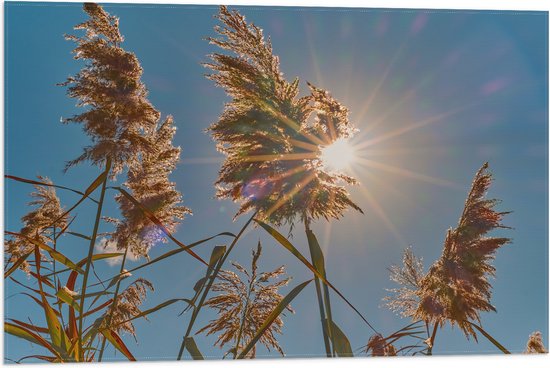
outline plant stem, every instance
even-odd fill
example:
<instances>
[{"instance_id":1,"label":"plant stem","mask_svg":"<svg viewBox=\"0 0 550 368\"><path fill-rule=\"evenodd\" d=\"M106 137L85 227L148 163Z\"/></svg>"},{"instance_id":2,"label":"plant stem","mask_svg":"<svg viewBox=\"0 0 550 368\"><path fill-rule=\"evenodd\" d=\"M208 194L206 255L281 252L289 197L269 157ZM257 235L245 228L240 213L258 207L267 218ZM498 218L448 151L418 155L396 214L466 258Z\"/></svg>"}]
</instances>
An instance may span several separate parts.
<instances>
[{"instance_id":1,"label":"plant stem","mask_svg":"<svg viewBox=\"0 0 550 368\"><path fill-rule=\"evenodd\" d=\"M321 290L319 278L314 274L314 280L317 297L321 322L324 343L325 347L326 355L329 358L333 356L330 343L329 334L327 330L328 325L325 313L325 307L323 301L322 291ZM309 220L307 216L305 216L304 224L306 233L306 237L310 229ZM311 246L309 246L310 254L312 260L312 264L314 263L313 252Z\"/></svg>"},{"instance_id":2,"label":"plant stem","mask_svg":"<svg viewBox=\"0 0 550 368\"><path fill-rule=\"evenodd\" d=\"M435 340L436 335L438 330L439 322L435 322L434 326L433 331L429 339L430 339L430 344L429 342L428 348L427 355L431 356L432 355L432 351Z\"/></svg>"},{"instance_id":3,"label":"plant stem","mask_svg":"<svg viewBox=\"0 0 550 368\"><path fill-rule=\"evenodd\" d=\"M255 280L255 274L253 274L248 287L248 290L246 298L245 306L244 306L242 318L234 350L234 359L236 359L243 330L244 330L244 325L246 321L246 316L248 311L248 307L253 287L253 284Z\"/></svg>"},{"instance_id":4,"label":"plant stem","mask_svg":"<svg viewBox=\"0 0 550 368\"><path fill-rule=\"evenodd\" d=\"M103 204L106 190L106 186L111 166L111 159L107 157L105 169L106 174L102 184L101 192L97 208L96 217L88 251L88 254L84 272L81 291L80 308L80 313L83 314L84 310L85 299L87 283L95 245L101 217ZM82 344L83 322L83 318L79 318L78 335L78 344L82 355L83 353Z\"/></svg>"},{"instance_id":5,"label":"plant stem","mask_svg":"<svg viewBox=\"0 0 550 368\"><path fill-rule=\"evenodd\" d=\"M106 326L110 325L112 318L112 314L115 309L117 304L120 287L120 283L122 279L122 275L124 271L124 268L127 257L128 250L128 246L127 246L124 253L119 273L112 305L109 309L110 310L106 319ZM103 356L106 343L106 339L104 337L102 340L98 361L101 362Z\"/></svg>"}]
</instances>

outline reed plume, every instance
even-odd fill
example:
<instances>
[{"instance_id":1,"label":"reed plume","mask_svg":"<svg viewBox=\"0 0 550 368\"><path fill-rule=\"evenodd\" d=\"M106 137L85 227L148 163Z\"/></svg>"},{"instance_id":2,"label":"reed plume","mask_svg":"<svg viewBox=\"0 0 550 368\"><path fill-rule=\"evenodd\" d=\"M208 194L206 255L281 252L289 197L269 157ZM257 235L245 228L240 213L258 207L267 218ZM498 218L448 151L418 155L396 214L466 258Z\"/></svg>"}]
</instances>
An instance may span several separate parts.
<instances>
[{"instance_id":1,"label":"reed plume","mask_svg":"<svg viewBox=\"0 0 550 368\"><path fill-rule=\"evenodd\" d=\"M88 20L75 26L75 30L85 30L84 36L66 35L66 39L75 42L74 59L85 61L85 67L74 76L69 77L62 85L68 87L68 96L78 100L78 106L89 107L87 111L63 120L64 123L81 123L85 132L91 139L92 145L86 147L81 155L67 163L66 169L82 162L89 161L94 165L103 166L109 157L112 161L111 177L115 177L127 166L137 164L139 153L151 150L150 143L143 134L154 129L161 115L147 99L147 90L141 81L142 69L137 58L133 53L126 51L120 46L124 39L119 30L119 19L105 12L100 5L93 3L84 3L84 10L89 16Z\"/></svg>"},{"instance_id":2,"label":"reed plume","mask_svg":"<svg viewBox=\"0 0 550 368\"><path fill-rule=\"evenodd\" d=\"M368 342L367 345L366 353L373 357L380 356L397 356L396 348L393 344L389 343L384 339L382 335L377 333L372 336L371 337Z\"/></svg>"},{"instance_id":3,"label":"reed plume","mask_svg":"<svg viewBox=\"0 0 550 368\"><path fill-rule=\"evenodd\" d=\"M151 149L142 153L139 164L130 167L125 185L131 192L134 198L150 211L165 227L168 231L173 232L178 224L186 215L192 213L189 209L181 204L182 196L174 183L170 181L169 176L175 168L181 151L180 147L174 147L172 143L176 130L172 118L168 117L161 125L145 136ZM117 229L112 234L111 239L116 242L118 249L124 250L128 247L129 252L135 257L147 256L150 248L159 242L167 242L164 233L138 208L126 197L120 194L116 198L123 217L122 221L114 220Z\"/></svg>"},{"instance_id":4,"label":"reed plume","mask_svg":"<svg viewBox=\"0 0 550 368\"><path fill-rule=\"evenodd\" d=\"M534 331L529 337L526 347L525 353L529 354L544 353L548 353L548 351L545 347L543 343L542 337L542 333L539 331Z\"/></svg>"},{"instance_id":5,"label":"reed plume","mask_svg":"<svg viewBox=\"0 0 550 368\"><path fill-rule=\"evenodd\" d=\"M389 307L405 316L442 326L447 322L460 328L467 337L471 336L477 338L470 322L480 321L480 312L496 311L495 307L490 303L492 286L488 278L495 275L495 269L491 262L500 247L510 242L510 238L485 236L495 229L509 229L500 222L508 212L498 212L494 208L500 201L485 198L492 181L492 176L487 170L489 166L486 162L475 176L456 229L451 228L447 232L441 257L433 264L424 276L421 261L414 256L410 250L405 251L403 269L394 268L390 271L392 279L402 285L402 289L393 289L394 295L387 299Z\"/></svg>"},{"instance_id":6,"label":"reed plume","mask_svg":"<svg viewBox=\"0 0 550 368\"><path fill-rule=\"evenodd\" d=\"M4 241L4 251L6 255L6 263L16 263L20 258L32 252L35 246L24 237L35 239L45 244L49 245L53 242L52 238L56 232L59 232L67 226L67 217L63 215L64 211L56 194L55 187L37 185L34 185L36 191L33 192L29 195L35 199L28 203L28 206L37 206L21 218L23 225L19 232L23 237L13 237ZM21 263L20 267L27 275L30 271L29 263L26 260ZM39 181L52 186L52 181L46 177L38 176Z\"/></svg>"},{"instance_id":7,"label":"reed plume","mask_svg":"<svg viewBox=\"0 0 550 368\"><path fill-rule=\"evenodd\" d=\"M143 278L139 278L133 282L123 291L119 294L117 301L110 306L105 312L102 327L116 331L118 334L123 333L129 333L136 339L135 327L130 319L136 316L142 312L139 308L145 299L148 291L154 291L153 283Z\"/></svg>"},{"instance_id":8,"label":"reed plume","mask_svg":"<svg viewBox=\"0 0 550 368\"><path fill-rule=\"evenodd\" d=\"M340 218L344 210L349 207L361 211L351 200L342 183L354 184L356 180L346 175L325 170L319 159L321 149L338 139L351 137L357 131L348 120L348 110L326 92L309 84L310 95L299 98L298 79L288 83L281 71L278 57L274 55L270 39L265 40L262 30L252 23L248 24L243 16L236 11L229 11L225 6L221 6L217 17L223 25L214 28L220 37L209 39L210 43L230 52L235 56L217 53L210 55L212 62L205 65L216 73L207 75L231 97L218 121L210 126L209 130L217 143L218 150L226 156L216 183L218 198L228 198L241 204L236 216L251 210L258 211L258 217L277 225L287 223L292 225L297 217L303 222L310 219L325 218Z\"/></svg>"},{"instance_id":9,"label":"reed plume","mask_svg":"<svg viewBox=\"0 0 550 368\"><path fill-rule=\"evenodd\" d=\"M196 333L206 332L207 335L219 334L215 345L221 348L228 343L234 345L230 351L236 356L241 349L250 341L269 315L283 298L278 289L289 284L290 278L285 278L278 281L272 280L285 276L285 271L283 266L269 272L258 273L257 263L261 255L262 248L259 242L257 249L252 251L252 261L250 271L235 262L231 263L238 272L223 270L218 274L218 280L212 285L212 291L219 293L212 297L203 304L217 311L217 318L211 321ZM269 350L272 348L285 355L276 338L276 334L280 334L283 324L283 319L279 315L258 340ZM254 358L256 354L256 347L253 347L246 358ZM290 306L286 310L293 312Z\"/></svg>"}]
</instances>

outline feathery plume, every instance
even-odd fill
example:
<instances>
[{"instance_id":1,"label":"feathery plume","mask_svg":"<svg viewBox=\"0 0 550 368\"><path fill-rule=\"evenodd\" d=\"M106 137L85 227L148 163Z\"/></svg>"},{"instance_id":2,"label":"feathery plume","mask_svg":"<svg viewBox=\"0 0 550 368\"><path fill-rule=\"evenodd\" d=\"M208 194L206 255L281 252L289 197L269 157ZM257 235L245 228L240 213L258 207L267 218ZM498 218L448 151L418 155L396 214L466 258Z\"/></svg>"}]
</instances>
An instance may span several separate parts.
<instances>
[{"instance_id":1,"label":"feathery plume","mask_svg":"<svg viewBox=\"0 0 550 368\"><path fill-rule=\"evenodd\" d=\"M348 110L326 92L309 84L311 94L298 99L298 78L291 82L285 80L279 66L279 58L274 55L270 39L265 40L261 29L252 23L248 24L243 16L236 11L230 11L222 5L217 16L222 25L215 28L219 38L209 38L210 43L234 53L234 56L217 53L210 55L212 62L205 65L216 73L207 75L231 97L218 121L210 126L209 130L217 143L218 150L226 156L216 183L218 187L217 198L228 199L241 203L237 216L251 210L258 210L258 216L277 225L284 223L293 224L297 216L303 221L320 218L340 218L347 207L362 211L351 199L341 183L356 184L354 179L341 173L327 171L319 160L322 148L339 139L352 137L356 130L348 120Z\"/></svg>"},{"instance_id":2,"label":"feathery plume","mask_svg":"<svg viewBox=\"0 0 550 368\"><path fill-rule=\"evenodd\" d=\"M21 218L23 225L19 233L26 237L35 239L45 244L51 244L53 235L55 231L60 231L67 226L67 217L60 218L64 212L54 187L48 186L34 185L36 191L29 195L35 199L28 203L29 206L35 206L37 207ZM19 237L13 237L10 239L6 239L5 243L6 263L13 263L34 249L34 245L23 238ZM30 272L29 262L25 261L19 267L27 273ZM46 177L38 176L39 181L52 185L52 181Z\"/></svg>"},{"instance_id":3,"label":"feathery plume","mask_svg":"<svg viewBox=\"0 0 550 368\"><path fill-rule=\"evenodd\" d=\"M421 282L424 276L422 259L416 257L412 251L411 247L407 247L404 252L402 262L403 266L401 267L394 265L389 268L390 274L390 280L402 286L401 288L386 289L393 295L384 298L387 307L391 310L399 314L404 317L413 317L418 307L420 300L419 291Z\"/></svg>"},{"instance_id":4,"label":"feathery plume","mask_svg":"<svg viewBox=\"0 0 550 368\"><path fill-rule=\"evenodd\" d=\"M397 356L396 350L393 344L387 342L380 333L372 335L367 344L366 353L374 357L377 356Z\"/></svg>"},{"instance_id":5,"label":"feathery plume","mask_svg":"<svg viewBox=\"0 0 550 368\"><path fill-rule=\"evenodd\" d=\"M186 207L181 205L182 196L176 188L175 184L169 180L169 176L175 168L178 161L181 149L172 145L173 138L176 131L172 118L168 117L158 128L152 131L145 137L151 149L142 153L139 165L134 165L130 167L125 185L131 192L134 198L150 211L170 232L174 231L179 221L192 212ZM124 220L116 222L116 229L112 235L112 240L116 242L118 249L123 250L127 248L136 257L147 256L150 248L159 242L166 242L164 234L149 218L126 197L120 194L116 197Z\"/></svg>"},{"instance_id":6,"label":"feathery plume","mask_svg":"<svg viewBox=\"0 0 550 368\"><path fill-rule=\"evenodd\" d=\"M135 328L130 319L138 315L141 311L139 308L147 296L147 291L154 291L153 284L147 280L142 278L138 278L125 290L117 297L116 305L111 305L106 311L104 315L111 317L104 319L102 328L114 329L118 334L125 332L129 333L136 339ZM109 325L107 327L107 321L109 321Z\"/></svg>"},{"instance_id":7,"label":"feathery plume","mask_svg":"<svg viewBox=\"0 0 550 368\"><path fill-rule=\"evenodd\" d=\"M79 73L70 77L61 85L68 86L68 95L78 100L78 106L90 106L87 111L64 120L63 123L82 123L84 131L90 136L93 144L84 148L84 152L77 158L67 163L66 169L82 162L89 160L92 164L102 166L108 157L113 161L111 174L113 178L122 171L125 166L136 164L140 153L150 150L149 142L143 137L143 133L154 129L161 115L147 99L147 91L141 80L142 69L136 56L132 53L126 51L120 46L124 39L119 31L119 19L106 13L101 6L94 3L84 3L84 10L89 16L88 20L76 26L74 30L85 30L84 36L65 35L66 39L76 42L76 47L73 52L75 60L85 60L85 66Z\"/></svg>"},{"instance_id":8,"label":"feathery plume","mask_svg":"<svg viewBox=\"0 0 550 368\"><path fill-rule=\"evenodd\" d=\"M544 353L548 353L548 352L543 343L542 337L542 333L539 331L534 331L529 337L526 347L525 353L529 354Z\"/></svg>"},{"instance_id":9,"label":"feathery plume","mask_svg":"<svg viewBox=\"0 0 550 368\"><path fill-rule=\"evenodd\" d=\"M446 236L442 255L423 276L421 263L408 249L405 253L403 270L392 269L392 279L404 286L395 290L394 296L388 298L390 308L414 319L443 325L447 322L460 328L467 337L471 336L478 338L469 321L480 321L480 311L497 311L490 301L492 287L487 277L495 275L495 268L491 263L497 249L511 241L509 238L485 236L491 231L500 228L509 229L500 222L508 212L498 212L493 209L500 202L495 199L484 199L492 181L492 176L487 170L489 165L485 163L475 176L457 227L449 229Z\"/></svg>"},{"instance_id":10,"label":"feathery plume","mask_svg":"<svg viewBox=\"0 0 550 368\"><path fill-rule=\"evenodd\" d=\"M235 344L231 350L236 356L239 350L245 347L252 338L268 316L284 297L278 292L280 287L286 286L291 278L287 278L277 281L271 281L286 274L283 266L269 272L258 273L257 263L261 253L261 246L259 242L257 249L252 251L252 262L250 271L235 262L231 263L239 273L222 269L218 275L218 280L212 285L212 291L219 293L211 298L204 304L217 311L218 317L199 330L198 333L206 332L207 335L219 334L215 345L221 348L226 344ZM269 351L272 347L284 356L283 351L278 342L275 335L281 333L283 322L280 315L262 335L259 340ZM256 350L255 346L248 354L246 358L255 358ZM286 310L293 312L290 306Z\"/></svg>"}]
</instances>

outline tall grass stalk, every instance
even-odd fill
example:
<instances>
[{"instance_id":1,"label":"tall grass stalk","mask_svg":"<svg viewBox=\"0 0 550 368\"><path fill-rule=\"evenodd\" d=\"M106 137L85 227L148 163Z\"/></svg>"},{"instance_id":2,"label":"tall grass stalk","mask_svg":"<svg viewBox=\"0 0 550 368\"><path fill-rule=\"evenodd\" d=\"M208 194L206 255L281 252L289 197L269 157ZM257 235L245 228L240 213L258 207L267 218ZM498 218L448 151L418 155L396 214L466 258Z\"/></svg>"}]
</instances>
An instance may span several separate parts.
<instances>
[{"instance_id":1,"label":"tall grass stalk","mask_svg":"<svg viewBox=\"0 0 550 368\"><path fill-rule=\"evenodd\" d=\"M328 290L324 282L322 291L319 279L314 273L314 281L318 304L324 343L326 355L328 357L334 357L331 346L333 342L331 338L332 334L330 329L332 324L327 322L328 313L325 313L325 310L327 301L326 294ZM315 253L313 241L310 234L313 234L310 228L310 222L305 216L306 220L304 222L306 236L308 240L310 255L313 265L317 268ZM329 320L332 321L332 317L330 314Z\"/></svg>"},{"instance_id":2,"label":"tall grass stalk","mask_svg":"<svg viewBox=\"0 0 550 368\"><path fill-rule=\"evenodd\" d=\"M81 290L80 306L80 311L81 317L84 312L85 298L89 273L95 246L101 218L105 195L107 182L111 166L111 159L107 157L105 167L105 173L101 189L99 201L97 208L95 221L88 251L88 254L85 266ZM82 355L83 353L82 339L83 329L83 318L80 318L78 324L78 344Z\"/></svg>"},{"instance_id":3,"label":"tall grass stalk","mask_svg":"<svg viewBox=\"0 0 550 368\"><path fill-rule=\"evenodd\" d=\"M120 288L120 284L122 279L121 275L125 272L124 269L128 252L128 247L126 247L121 263L119 274L117 280L115 291L113 298L112 307L108 310L112 311L108 314L106 321L106 326L110 326L112 318L112 312L116 309ZM98 358L98 362L101 362L103 357L104 351L106 344L106 340L104 337L102 340Z\"/></svg>"}]
</instances>

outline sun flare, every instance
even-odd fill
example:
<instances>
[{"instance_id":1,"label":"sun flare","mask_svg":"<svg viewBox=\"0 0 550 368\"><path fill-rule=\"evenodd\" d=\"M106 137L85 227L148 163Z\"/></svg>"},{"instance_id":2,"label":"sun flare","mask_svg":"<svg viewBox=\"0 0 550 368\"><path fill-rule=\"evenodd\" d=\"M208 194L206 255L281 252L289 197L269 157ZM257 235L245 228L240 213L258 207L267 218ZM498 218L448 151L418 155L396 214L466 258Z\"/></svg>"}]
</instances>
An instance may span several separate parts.
<instances>
[{"instance_id":1,"label":"sun flare","mask_svg":"<svg viewBox=\"0 0 550 368\"><path fill-rule=\"evenodd\" d=\"M355 150L346 138L339 138L329 145L321 148L321 152L319 157L322 165L326 170L335 171L341 171L349 167L356 159Z\"/></svg>"}]
</instances>

